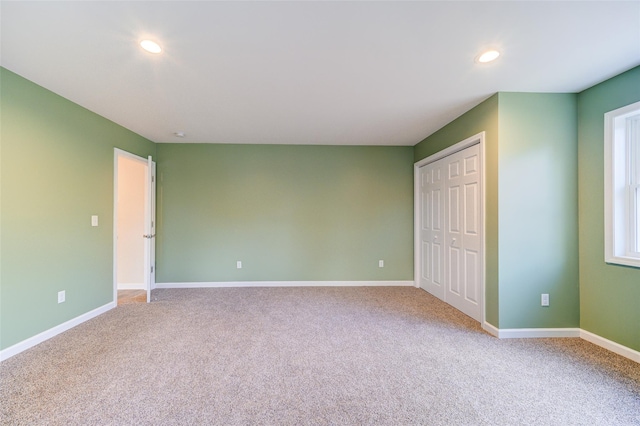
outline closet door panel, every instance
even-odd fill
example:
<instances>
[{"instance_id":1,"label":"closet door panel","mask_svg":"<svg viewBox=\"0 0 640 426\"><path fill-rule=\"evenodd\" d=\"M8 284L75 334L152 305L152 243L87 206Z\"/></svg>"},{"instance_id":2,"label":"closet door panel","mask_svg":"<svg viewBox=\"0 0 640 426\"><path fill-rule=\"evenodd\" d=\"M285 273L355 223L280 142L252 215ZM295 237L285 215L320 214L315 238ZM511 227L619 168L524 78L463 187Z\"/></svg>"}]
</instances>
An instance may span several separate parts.
<instances>
[{"instance_id":1,"label":"closet door panel","mask_svg":"<svg viewBox=\"0 0 640 426\"><path fill-rule=\"evenodd\" d=\"M445 261L449 275L445 279L445 301L475 319L481 320L481 308L479 295L480 275L479 263L480 235L480 171L479 146L475 145L446 158L449 172L445 186L448 197L446 201L447 211L446 216L451 221L446 226L447 231L445 237L450 256Z\"/></svg>"},{"instance_id":2,"label":"closet door panel","mask_svg":"<svg viewBox=\"0 0 640 426\"><path fill-rule=\"evenodd\" d=\"M421 246L422 250L421 263L422 276L420 278L420 287L439 298L444 299L444 287L445 273L444 260L446 256L443 245L445 225L444 208L444 181L445 175L442 166L446 163L438 161L424 166L420 170L420 190L421 206L420 229Z\"/></svg>"}]
</instances>

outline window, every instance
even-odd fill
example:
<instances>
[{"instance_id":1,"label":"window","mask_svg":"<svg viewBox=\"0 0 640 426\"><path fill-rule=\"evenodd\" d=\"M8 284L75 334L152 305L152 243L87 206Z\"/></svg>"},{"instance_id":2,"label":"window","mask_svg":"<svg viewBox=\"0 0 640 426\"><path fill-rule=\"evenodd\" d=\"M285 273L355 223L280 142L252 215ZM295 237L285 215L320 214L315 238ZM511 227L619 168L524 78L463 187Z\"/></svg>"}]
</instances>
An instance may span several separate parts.
<instances>
[{"instance_id":1,"label":"window","mask_svg":"<svg viewBox=\"0 0 640 426\"><path fill-rule=\"evenodd\" d=\"M640 267L640 101L605 114L605 262Z\"/></svg>"}]
</instances>

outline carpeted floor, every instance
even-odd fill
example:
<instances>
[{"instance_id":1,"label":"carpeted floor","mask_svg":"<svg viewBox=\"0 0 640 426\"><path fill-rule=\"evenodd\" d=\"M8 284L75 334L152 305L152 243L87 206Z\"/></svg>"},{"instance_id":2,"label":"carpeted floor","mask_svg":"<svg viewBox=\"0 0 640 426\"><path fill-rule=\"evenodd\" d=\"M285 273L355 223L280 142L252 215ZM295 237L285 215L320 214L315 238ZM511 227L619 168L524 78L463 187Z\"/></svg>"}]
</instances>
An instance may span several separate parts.
<instances>
[{"instance_id":1,"label":"carpeted floor","mask_svg":"<svg viewBox=\"0 0 640 426\"><path fill-rule=\"evenodd\" d=\"M154 290L153 303L123 305L0 364L0 423L10 425L52 424L143 425L185 424L256 425L640 425L640 365L580 339L497 339L483 332L477 323L421 290L407 287L365 288L253 288Z\"/></svg>"}]
</instances>

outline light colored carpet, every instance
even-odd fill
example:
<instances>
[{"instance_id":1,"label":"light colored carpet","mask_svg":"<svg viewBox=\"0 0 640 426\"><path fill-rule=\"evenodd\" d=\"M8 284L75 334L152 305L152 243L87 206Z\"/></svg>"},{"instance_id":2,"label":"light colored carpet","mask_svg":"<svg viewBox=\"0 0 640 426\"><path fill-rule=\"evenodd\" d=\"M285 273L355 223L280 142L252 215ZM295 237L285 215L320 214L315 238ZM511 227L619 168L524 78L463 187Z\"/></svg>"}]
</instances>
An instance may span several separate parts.
<instances>
[{"instance_id":1,"label":"light colored carpet","mask_svg":"<svg viewBox=\"0 0 640 426\"><path fill-rule=\"evenodd\" d=\"M0 423L10 425L54 424L149 425L169 424L268 425L640 425L640 365L579 339L519 339L499 340L483 332L475 322L418 288L259 288L154 290L153 303L123 305L0 364Z\"/></svg>"}]
</instances>

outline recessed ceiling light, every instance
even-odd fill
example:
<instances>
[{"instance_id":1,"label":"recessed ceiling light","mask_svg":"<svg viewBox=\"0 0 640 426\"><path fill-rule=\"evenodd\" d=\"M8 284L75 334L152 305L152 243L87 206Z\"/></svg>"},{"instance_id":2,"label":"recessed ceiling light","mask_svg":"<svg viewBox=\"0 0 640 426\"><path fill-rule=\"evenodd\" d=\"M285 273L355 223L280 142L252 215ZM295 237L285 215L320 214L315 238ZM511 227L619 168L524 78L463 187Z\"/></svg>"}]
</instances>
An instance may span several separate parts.
<instances>
[{"instance_id":1,"label":"recessed ceiling light","mask_svg":"<svg viewBox=\"0 0 640 426\"><path fill-rule=\"evenodd\" d=\"M477 62L481 63L485 63L493 61L499 57L500 56L500 52L496 50L492 49L493 50L488 50L484 52L477 57Z\"/></svg>"},{"instance_id":2,"label":"recessed ceiling light","mask_svg":"<svg viewBox=\"0 0 640 426\"><path fill-rule=\"evenodd\" d=\"M151 40L143 40L140 42L140 46L145 50L151 53L155 53L155 54L159 53L163 50L162 49L159 44Z\"/></svg>"}]
</instances>

